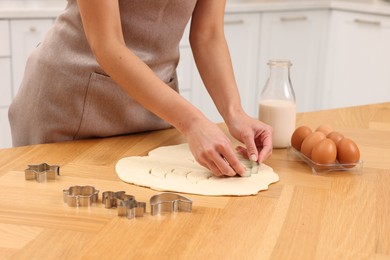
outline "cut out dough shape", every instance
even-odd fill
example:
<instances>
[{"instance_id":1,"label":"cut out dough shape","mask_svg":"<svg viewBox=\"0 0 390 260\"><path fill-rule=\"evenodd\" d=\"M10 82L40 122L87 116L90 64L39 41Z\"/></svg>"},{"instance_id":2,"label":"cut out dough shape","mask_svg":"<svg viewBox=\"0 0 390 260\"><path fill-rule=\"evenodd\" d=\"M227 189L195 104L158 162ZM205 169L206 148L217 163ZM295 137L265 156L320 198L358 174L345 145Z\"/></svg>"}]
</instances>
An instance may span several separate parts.
<instances>
[{"instance_id":1,"label":"cut out dough shape","mask_svg":"<svg viewBox=\"0 0 390 260\"><path fill-rule=\"evenodd\" d=\"M279 178L272 168L264 164L259 165L256 174L251 174L250 177L216 177L212 175L210 171L196 162L193 157L187 143L178 145L161 147L149 152L148 156L141 156L127 157L119 160L116 165L116 171L120 179L125 182L158 190L216 196L221 195L233 195L240 196L257 194L260 190L266 190L271 183L277 182ZM245 166L247 171L253 171L250 162L239 155L240 160Z\"/></svg>"}]
</instances>

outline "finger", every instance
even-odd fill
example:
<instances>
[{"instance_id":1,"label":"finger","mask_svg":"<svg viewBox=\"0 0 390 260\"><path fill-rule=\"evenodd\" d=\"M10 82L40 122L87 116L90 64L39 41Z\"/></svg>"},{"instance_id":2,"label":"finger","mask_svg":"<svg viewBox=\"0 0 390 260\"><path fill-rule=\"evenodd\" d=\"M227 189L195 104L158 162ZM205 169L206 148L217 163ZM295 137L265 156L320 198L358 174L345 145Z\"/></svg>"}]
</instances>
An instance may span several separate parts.
<instances>
[{"instance_id":1,"label":"finger","mask_svg":"<svg viewBox=\"0 0 390 260\"><path fill-rule=\"evenodd\" d=\"M236 149L237 153L241 154L245 159L249 159L248 156L247 150L246 148L241 146L238 146L234 149Z\"/></svg>"},{"instance_id":2,"label":"finger","mask_svg":"<svg viewBox=\"0 0 390 260\"><path fill-rule=\"evenodd\" d=\"M222 177L224 175L223 172L221 172L219 168L212 162L211 161L208 165L208 167L214 176L218 177Z\"/></svg>"},{"instance_id":3,"label":"finger","mask_svg":"<svg viewBox=\"0 0 390 260\"><path fill-rule=\"evenodd\" d=\"M205 161L200 162L200 161L197 162L206 168L210 170L213 175L219 177L224 175L222 173L219 169L215 164L214 162L205 160Z\"/></svg>"},{"instance_id":4,"label":"finger","mask_svg":"<svg viewBox=\"0 0 390 260\"><path fill-rule=\"evenodd\" d=\"M255 143L254 136L253 134L247 134L242 137L242 141L245 145L247 150L247 154L248 158L252 161L258 161L258 151Z\"/></svg>"},{"instance_id":5,"label":"finger","mask_svg":"<svg viewBox=\"0 0 390 260\"><path fill-rule=\"evenodd\" d=\"M212 152L214 153L209 154L208 159L209 159L208 164L213 165L218 168L218 172L222 173L221 174L221 175L230 176L235 176L237 173L231 166L228 161L223 154L219 154L218 151Z\"/></svg>"},{"instance_id":6,"label":"finger","mask_svg":"<svg viewBox=\"0 0 390 260\"><path fill-rule=\"evenodd\" d=\"M219 177L223 175L221 172L218 168L213 161L208 160L204 158L200 157L201 158L196 158L196 161L201 165L211 171L211 173L215 176Z\"/></svg>"},{"instance_id":7,"label":"finger","mask_svg":"<svg viewBox=\"0 0 390 260\"><path fill-rule=\"evenodd\" d=\"M234 173L234 175L228 175L230 176L234 176L235 174L244 175L245 175L245 168L241 162L238 159L236 155L233 151L232 149L228 149L228 150L223 153L225 154L222 154L228 166Z\"/></svg>"},{"instance_id":8,"label":"finger","mask_svg":"<svg viewBox=\"0 0 390 260\"><path fill-rule=\"evenodd\" d=\"M235 170L231 167L229 163L222 155L218 155L217 159L216 157L214 161L214 162L216 166L222 174L223 175L230 176L234 176L237 174Z\"/></svg>"},{"instance_id":9,"label":"finger","mask_svg":"<svg viewBox=\"0 0 390 260\"><path fill-rule=\"evenodd\" d=\"M273 150L272 143L272 137L268 135L268 136L265 137L263 141L263 146L260 153L259 154L259 158L258 162L261 163L266 159L272 154L272 148Z\"/></svg>"}]
</instances>

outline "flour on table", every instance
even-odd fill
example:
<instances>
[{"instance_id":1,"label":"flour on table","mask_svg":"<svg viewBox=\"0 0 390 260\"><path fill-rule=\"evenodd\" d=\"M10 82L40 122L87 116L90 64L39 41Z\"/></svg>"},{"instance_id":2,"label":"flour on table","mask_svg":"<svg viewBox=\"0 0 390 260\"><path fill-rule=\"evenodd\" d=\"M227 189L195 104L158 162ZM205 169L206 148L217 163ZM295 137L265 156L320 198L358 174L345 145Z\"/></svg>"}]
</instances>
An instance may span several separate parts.
<instances>
[{"instance_id":1,"label":"flour on table","mask_svg":"<svg viewBox=\"0 0 390 260\"><path fill-rule=\"evenodd\" d=\"M214 177L211 172L196 162L187 144L179 144L181 145L167 146L158 148L149 152L148 156L136 156L123 158L116 163L116 171L120 179L125 182L158 190L205 195L235 195L239 196L256 194L262 190L266 190L271 183L277 182L279 178L272 168L262 163L254 168L249 160L239 156L240 161L245 165L249 177Z\"/></svg>"}]
</instances>

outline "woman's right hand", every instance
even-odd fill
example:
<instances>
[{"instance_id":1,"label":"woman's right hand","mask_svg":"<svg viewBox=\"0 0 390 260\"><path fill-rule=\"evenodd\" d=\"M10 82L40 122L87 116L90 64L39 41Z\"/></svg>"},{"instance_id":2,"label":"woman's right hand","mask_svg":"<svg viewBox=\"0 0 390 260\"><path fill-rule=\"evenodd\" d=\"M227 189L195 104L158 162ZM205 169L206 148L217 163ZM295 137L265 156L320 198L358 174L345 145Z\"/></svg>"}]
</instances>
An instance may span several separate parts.
<instances>
[{"instance_id":1,"label":"woman's right hand","mask_svg":"<svg viewBox=\"0 0 390 260\"><path fill-rule=\"evenodd\" d=\"M224 176L235 176L236 174L243 175L245 174L245 169L242 163L238 159L232 147L231 142L229 139L217 125L207 120L200 123L193 124L189 130L184 133L186 137L191 151L197 162L211 171L214 175L219 177Z\"/></svg>"}]
</instances>

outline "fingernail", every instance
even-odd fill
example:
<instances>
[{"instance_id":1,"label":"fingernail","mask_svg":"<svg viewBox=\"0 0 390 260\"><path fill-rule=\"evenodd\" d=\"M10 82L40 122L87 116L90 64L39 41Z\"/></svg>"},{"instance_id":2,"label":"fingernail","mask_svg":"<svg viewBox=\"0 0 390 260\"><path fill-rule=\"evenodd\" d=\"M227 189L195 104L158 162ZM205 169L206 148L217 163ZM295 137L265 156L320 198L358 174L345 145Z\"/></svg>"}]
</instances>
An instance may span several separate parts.
<instances>
[{"instance_id":1,"label":"fingernail","mask_svg":"<svg viewBox=\"0 0 390 260\"><path fill-rule=\"evenodd\" d=\"M249 158L250 158L251 161L257 161L257 158L255 154L251 154Z\"/></svg>"},{"instance_id":2,"label":"fingernail","mask_svg":"<svg viewBox=\"0 0 390 260\"><path fill-rule=\"evenodd\" d=\"M242 177L250 177L251 175L251 171L249 170L250 171L245 171L241 174L239 175Z\"/></svg>"}]
</instances>

